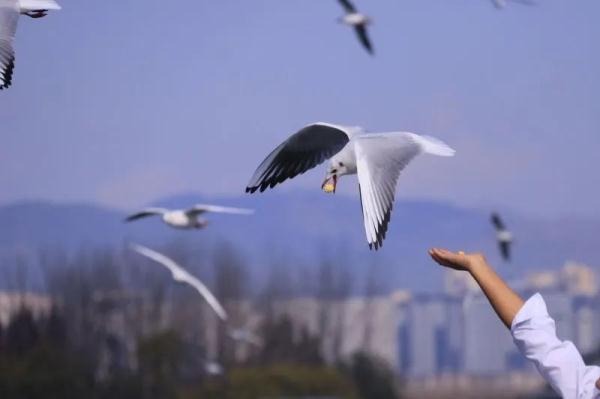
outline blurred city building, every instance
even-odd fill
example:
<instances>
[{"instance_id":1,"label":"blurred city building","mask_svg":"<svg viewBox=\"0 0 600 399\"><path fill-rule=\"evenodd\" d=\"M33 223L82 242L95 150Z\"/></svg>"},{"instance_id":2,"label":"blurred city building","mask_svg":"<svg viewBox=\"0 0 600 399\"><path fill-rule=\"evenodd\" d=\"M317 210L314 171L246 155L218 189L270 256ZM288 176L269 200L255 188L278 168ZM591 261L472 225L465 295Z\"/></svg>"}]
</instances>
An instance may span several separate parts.
<instances>
[{"instance_id":1,"label":"blurred city building","mask_svg":"<svg viewBox=\"0 0 600 399\"><path fill-rule=\"evenodd\" d=\"M0 325L5 326L9 323L10 319L22 309L26 309L30 311L35 319L37 318L45 316L49 314L52 308L53 304L51 297L47 295L28 292L0 292Z\"/></svg>"},{"instance_id":2,"label":"blurred city building","mask_svg":"<svg viewBox=\"0 0 600 399\"><path fill-rule=\"evenodd\" d=\"M332 362L358 351L367 351L387 361L407 382L407 390L421 395L425 392L436 397L478 397L485 392L501 392L503 397L512 397L539 391L545 385L532 365L518 353L506 328L500 321L472 278L465 272L449 271L446 277L444 293L435 294L415 294L401 290L388 296L321 301L313 298L299 298L277 302L277 309L280 314L287 314L300 326L307 326L312 332L323 336L323 352L328 360ZM555 320L559 337L573 342L584 354L596 351L600 345L600 303L597 274L592 267L569 261L559 270L532 273L511 284L525 299L539 291L544 297L550 314Z\"/></svg>"},{"instance_id":3,"label":"blurred city building","mask_svg":"<svg viewBox=\"0 0 600 399\"><path fill-rule=\"evenodd\" d=\"M225 302L231 326L247 329L260 337L266 319L289 318L299 339L304 332L320 338L321 354L326 361L332 363L347 359L357 352L368 352L387 362L406 382L407 391L438 397L477 397L478 393L495 391L520 395L540 390L544 385L534 368L517 352L510 335L468 273L449 271L446 277L444 292L433 294L416 294L409 291L397 291L384 296L326 298L310 297L272 299L267 308L246 300ZM178 331L188 346L187 352L206 361L227 357L236 363L248 360L258 349L242 342L236 343L229 338L225 326L198 297L153 297L144 292L120 290L93 292L88 311L95 316L89 333L102 338L99 349L101 361L97 376L101 379L115 370L136 368L136 346L139 338L170 329ZM544 295L550 315L555 319L559 337L573 342L583 354L597 352L600 345L600 299L597 273L592 267L568 261L560 270L531 273L511 283L525 299L537 291ZM0 292L0 324L5 325L20 310L27 307L36 318L50 313L53 305L52 298L44 294Z\"/></svg>"}]
</instances>

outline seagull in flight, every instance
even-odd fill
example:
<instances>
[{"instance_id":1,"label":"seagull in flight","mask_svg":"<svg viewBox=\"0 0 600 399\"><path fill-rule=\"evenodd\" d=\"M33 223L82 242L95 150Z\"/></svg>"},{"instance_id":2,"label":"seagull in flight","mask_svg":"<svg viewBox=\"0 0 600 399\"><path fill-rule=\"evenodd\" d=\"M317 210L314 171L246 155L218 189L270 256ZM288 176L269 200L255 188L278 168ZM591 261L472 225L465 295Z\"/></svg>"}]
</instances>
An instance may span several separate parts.
<instances>
[{"instance_id":1,"label":"seagull in flight","mask_svg":"<svg viewBox=\"0 0 600 399\"><path fill-rule=\"evenodd\" d=\"M214 376L218 376L222 375L224 370L223 366L219 363L215 361L208 360L204 362L204 370L207 375Z\"/></svg>"},{"instance_id":2,"label":"seagull in flight","mask_svg":"<svg viewBox=\"0 0 600 399\"><path fill-rule=\"evenodd\" d=\"M173 280L189 285L197 291L213 310L222 321L227 322L228 316L222 305L201 281L171 259L158 252L138 244L131 244L130 247L135 252L160 264L166 268L171 272ZM229 327L227 330L227 335L236 342L244 342L258 347L262 347L262 340L256 335L246 328L235 328Z\"/></svg>"},{"instance_id":3,"label":"seagull in flight","mask_svg":"<svg viewBox=\"0 0 600 399\"><path fill-rule=\"evenodd\" d=\"M496 237L502 257L506 261L510 261L510 257L511 253L510 249L513 239L511 232L507 230L502 220L498 214L494 212L491 216L491 221L494 226L496 230Z\"/></svg>"},{"instance_id":4,"label":"seagull in flight","mask_svg":"<svg viewBox=\"0 0 600 399\"><path fill-rule=\"evenodd\" d=\"M129 222L151 216L161 216L163 222L172 227L180 229L200 229L204 228L208 225L209 221L199 216L206 213L221 213L247 215L252 214L254 211L250 209L226 207L216 205L202 204L198 204L188 209L182 210L171 210L163 208L157 208L153 207L144 209L127 217L124 221Z\"/></svg>"},{"instance_id":5,"label":"seagull in flight","mask_svg":"<svg viewBox=\"0 0 600 399\"><path fill-rule=\"evenodd\" d=\"M227 335L233 340L237 342L247 343L254 346L259 348L263 346L262 340L255 334L249 330L244 328L232 328L228 330Z\"/></svg>"},{"instance_id":6,"label":"seagull in flight","mask_svg":"<svg viewBox=\"0 0 600 399\"><path fill-rule=\"evenodd\" d=\"M536 5L536 2L532 0L496 0L492 0L493 5L498 9L502 9L506 7L508 1L510 1L524 5L528 5L531 6Z\"/></svg>"},{"instance_id":7,"label":"seagull in flight","mask_svg":"<svg viewBox=\"0 0 600 399\"><path fill-rule=\"evenodd\" d=\"M133 251L160 264L166 268L171 272L173 280L189 285L197 291L215 312L222 321L226 321L228 317L224 308L216 298L201 281L171 259L160 253L138 244L131 244L130 246Z\"/></svg>"},{"instance_id":8,"label":"seagull in flight","mask_svg":"<svg viewBox=\"0 0 600 399\"><path fill-rule=\"evenodd\" d=\"M322 188L325 192L334 193L339 177L357 174L366 236L369 247L377 249L383 245L391 215L397 182L401 172L413 158L422 153L427 153L440 156L453 156L455 151L437 139L408 132L374 133L368 135L361 127L348 127L321 122L305 126L274 149L258 167L246 188L247 193L262 192L311 169L329 159L329 166Z\"/></svg>"},{"instance_id":9,"label":"seagull in flight","mask_svg":"<svg viewBox=\"0 0 600 399\"><path fill-rule=\"evenodd\" d=\"M15 53L13 45L17 27L17 23L20 15L25 15L32 18L40 18L46 16L49 10L59 10L62 8L53 0L0 0L0 90L4 90L11 86L15 63Z\"/></svg>"},{"instance_id":10,"label":"seagull in flight","mask_svg":"<svg viewBox=\"0 0 600 399\"><path fill-rule=\"evenodd\" d=\"M354 28L359 40L365 49L372 55L374 51L367 32L367 26L372 22L369 17L357 11L354 5L348 0L338 0L339 2L345 10L345 15L339 19L339 21Z\"/></svg>"}]
</instances>

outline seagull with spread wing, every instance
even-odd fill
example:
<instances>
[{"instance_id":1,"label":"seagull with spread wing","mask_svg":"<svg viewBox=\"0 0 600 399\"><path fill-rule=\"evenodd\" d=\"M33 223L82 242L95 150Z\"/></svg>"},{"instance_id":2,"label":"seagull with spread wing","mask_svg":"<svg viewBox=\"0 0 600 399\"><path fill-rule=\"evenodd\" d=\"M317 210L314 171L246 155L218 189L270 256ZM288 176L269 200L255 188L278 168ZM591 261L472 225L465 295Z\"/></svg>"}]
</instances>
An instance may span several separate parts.
<instances>
[{"instance_id":1,"label":"seagull with spread wing","mask_svg":"<svg viewBox=\"0 0 600 399\"><path fill-rule=\"evenodd\" d=\"M157 208L153 207L144 209L127 217L124 221L129 222L151 216L161 216L163 222L172 227L182 229L198 229L205 228L209 222L199 216L208 213L218 213L248 215L254 212L250 209L226 207L216 205L202 204L198 204L188 209L182 210L171 210L163 208Z\"/></svg>"},{"instance_id":2,"label":"seagull with spread wing","mask_svg":"<svg viewBox=\"0 0 600 399\"><path fill-rule=\"evenodd\" d=\"M496 230L496 237L502 257L505 261L510 261L511 253L510 249L513 239L511 232L506 229L505 225L499 215L499 214L494 212L491 216L491 221L494 226Z\"/></svg>"},{"instance_id":3,"label":"seagull with spread wing","mask_svg":"<svg viewBox=\"0 0 600 399\"><path fill-rule=\"evenodd\" d=\"M204 363L204 370L207 375L214 376L218 376L222 375L224 371L224 367L219 363L217 361L207 360Z\"/></svg>"},{"instance_id":4,"label":"seagull with spread wing","mask_svg":"<svg viewBox=\"0 0 600 399\"><path fill-rule=\"evenodd\" d=\"M189 285L197 291L215 312L221 320L226 321L228 316L225 310L216 298L201 281L171 259L160 253L143 246L136 244L131 244L130 246L132 250L160 264L166 268L171 272L173 280Z\"/></svg>"},{"instance_id":5,"label":"seagull with spread wing","mask_svg":"<svg viewBox=\"0 0 600 399\"><path fill-rule=\"evenodd\" d=\"M401 172L413 158L422 153L444 156L453 156L455 151L437 139L408 132L399 132L366 134L362 128L342 126L320 122L305 127L294 134L272 151L258 167L246 189L248 193L262 192L311 169L329 159L329 167L322 187L325 192L334 192L340 176L357 174L363 214L364 226L369 247L377 249L383 245L391 215L397 182Z\"/></svg>"},{"instance_id":6,"label":"seagull with spread wing","mask_svg":"<svg viewBox=\"0 0 600 399\"><path fill-rule=\"evenodd\" d=\"M15 63L15 52L13 46L18 20L20 15L25 15L34 18L40 18L46 16L49 10L58 10L62 8L53 0L0 0L0 90L6 89L11 86Z\"/></svg>"},{"instance_id":7,"label":"seagull with spread wing","mask_svg":"<svg viewBox=\"0 0 600 399\"><path fill-rule=\"evenodd\" d=\"M215 312L222 321L227 322L228 316L223 306L201 281L171 259L164 255L158 252L138 244L130 244L131 249L139 254L156 262L167 268L171 272L173 280L189 285L196 290ZM246 328L238 328L228 327L227 334L232 340L249 344L258 347L262 347L262 340L255 334Z\"/></svg>"},{"instance_id":8,"label":"seagull with spread wing","mask_svg":"<svg viewBox=\"0 0 600 399\"><path fill-rule=\"evenodd\" d=\"M338 0L346 12L344 16L339 19L339 21L354 28L355 31L359 40L365 49L372 55L374 51L367 32L367 26L372 23L371 19L367 16L357 11L354 5L348 0Z\"/></svg>"},{"instance_id":9,"label":"seagull with spread wing","mask_svg":"<svg viewBox=\"0 0 600 399\"><path fill-rule=\"evenodd\" d=\"M246 343L259 348L263 346L263 342L258 336L248 329L244 328L232 328L227 331L227 335L235 342Z\"/></svg>"}]
</instances>

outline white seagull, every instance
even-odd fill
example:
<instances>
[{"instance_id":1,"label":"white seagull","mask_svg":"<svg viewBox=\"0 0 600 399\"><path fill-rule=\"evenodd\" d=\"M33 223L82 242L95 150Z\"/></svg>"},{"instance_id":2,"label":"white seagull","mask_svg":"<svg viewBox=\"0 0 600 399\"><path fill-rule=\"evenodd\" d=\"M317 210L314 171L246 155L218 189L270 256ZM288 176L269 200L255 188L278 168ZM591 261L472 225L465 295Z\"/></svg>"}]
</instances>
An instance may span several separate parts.
<instances>
[{"instance_id":1,"label":"white seagull","mask_svg":"<svg viewBox=\"0 0 600 399\"><path fill-rule=\"evenodd\" d=\"M144 209L127 217L124 221L131 222L146 217L160 215L164 223L172 227L182 229L199 229L204 228L208 225L209 221L199 216L205 213L215 213L238 214L248 215L253 213L254 211L250 209L236 208L204 204L198 204L188 209L182 210L171 210L163 208L157 208L153 207Z\"/></svg>"},{"instance_id":2,"label":"white seagull","mask_svg":"<svg viewBox=\"0 0 600 399\"><path fill-rule=\"evenodd\" d=\"M262 340L255 334L249 330L245 328L232 328L228 330L227 334L233 341L247 343L256 347L262 347Z\"/></svg>"},{"instance_id":3,"label":"white seagull","mask_svg":"<svg viewBox=\"0 0 600 399\"><path fill-rule=\"evenodd\" d=\"M531 0L492 0L493 5L498 9L502 9L506 7L508 1L513 1L511 2L519 3L524 5L528 5L533 6L531 5L536 5L535 1Z\"/></svg>"},{"instance_id":4,"label":"white seagull","mask_svg":"<svg viewBox=\"0 0 600 399\"><path fill-rule=\"evenodd\" d=\"M219 363L215 361L208 360L204 362L204 367L205 373L211 376L217 376L222 375L224 370L223 366Z\"/></svg>"},{"instance_id":5,"label":"white seagull","mask_svg":"<svg viewBox=\"0 0 600 399\"><path fill-rule=\"evenodd\" d=\"M228 316L225 310L216 298L200 280L192 275L186 270L180 266L173 260L155 251L143 246L136 244L131 244L130 246L132 250L160 264L168 269L172 273L172 277L175 281L187 284L194 288L204 299L215 312L221 320L226 321Z\"/></svg>"},{"instance_id":6,"label":"white seagull","mask_svg":"<svg viewBox=\"0 0 600 399\"><path fill-rule=\"evenodd\" d=\"M496 230L496 237L502 257L506 261L510 261L510 257L511 253L510 249L513 239L511 232L507 230L500 216L496 213L492 213L491 221L494 226Z\"/></svg>"},{"instance_id":7,"label":"white seagull","mask_svg":"<svg viewBox=\"0 0 600 399\"><path fill-rule=\"evenodd\" d=\"M455 151L437 139L408 132L399 132L366 134L361 127L347 127L320 122L302 128L273 150L259 166L247 187L246 192L253 193L258 190L263 191L309 170L329 159L330 163L322 189L327 192L335 192L337 181L343 175L357 174L366 236L369 247L377 249L383 245L393 205L396 185L401 172L413 158L421 153L427 153L442 156L453 156Z\"/></svg>"},{"instance_id":8,"label":"white seagull","mask_svg":"<svg viewBox=\"0 0 600 399\"><path fill-rule=\"evenodd\" d=\"M0 0L0 91L11 86L15 63L15 55L13 43L16 32L18 19L20 15L24 15L34 18L40 18L45 16L49 10L59 10L62 8L53 0Z\"/></svg>"},{"instance_id":9,"label":"white seagull","mask_svg":"<svg viewBox=\"0 0 600 399\"><path fill-rule=\"evenodd\" d=\"M348 0L338 0L339 2L345 10L346 14L338 20L339 21L354 28L359 40L365 49L371 54L373 54L373 48L367 33L367 26L372 23L371 19L367 16L358 12L353 4Z\"/></svg>"}]
</instances>

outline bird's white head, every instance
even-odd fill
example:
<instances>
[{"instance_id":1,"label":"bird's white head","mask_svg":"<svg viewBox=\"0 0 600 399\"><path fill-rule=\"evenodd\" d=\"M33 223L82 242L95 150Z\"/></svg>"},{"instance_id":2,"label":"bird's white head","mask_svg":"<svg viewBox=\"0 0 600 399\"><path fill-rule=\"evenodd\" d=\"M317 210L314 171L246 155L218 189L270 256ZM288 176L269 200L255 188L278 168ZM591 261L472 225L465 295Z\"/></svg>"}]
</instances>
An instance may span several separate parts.
<instances>
[{"instance_id":1,"label":"bird's white head","mask_svg":"<svg viewBox=\"0 0 600 399\"><path fill-rule=\"evenodd\" d=\"M348 164L338 159L332 158L332 159L327 172L326 177L322 185L323 192L331 193L335 193L336 188L339 177L347 174L351 174L352 172L350 169Z\"/></svg>"}]
</instances>

